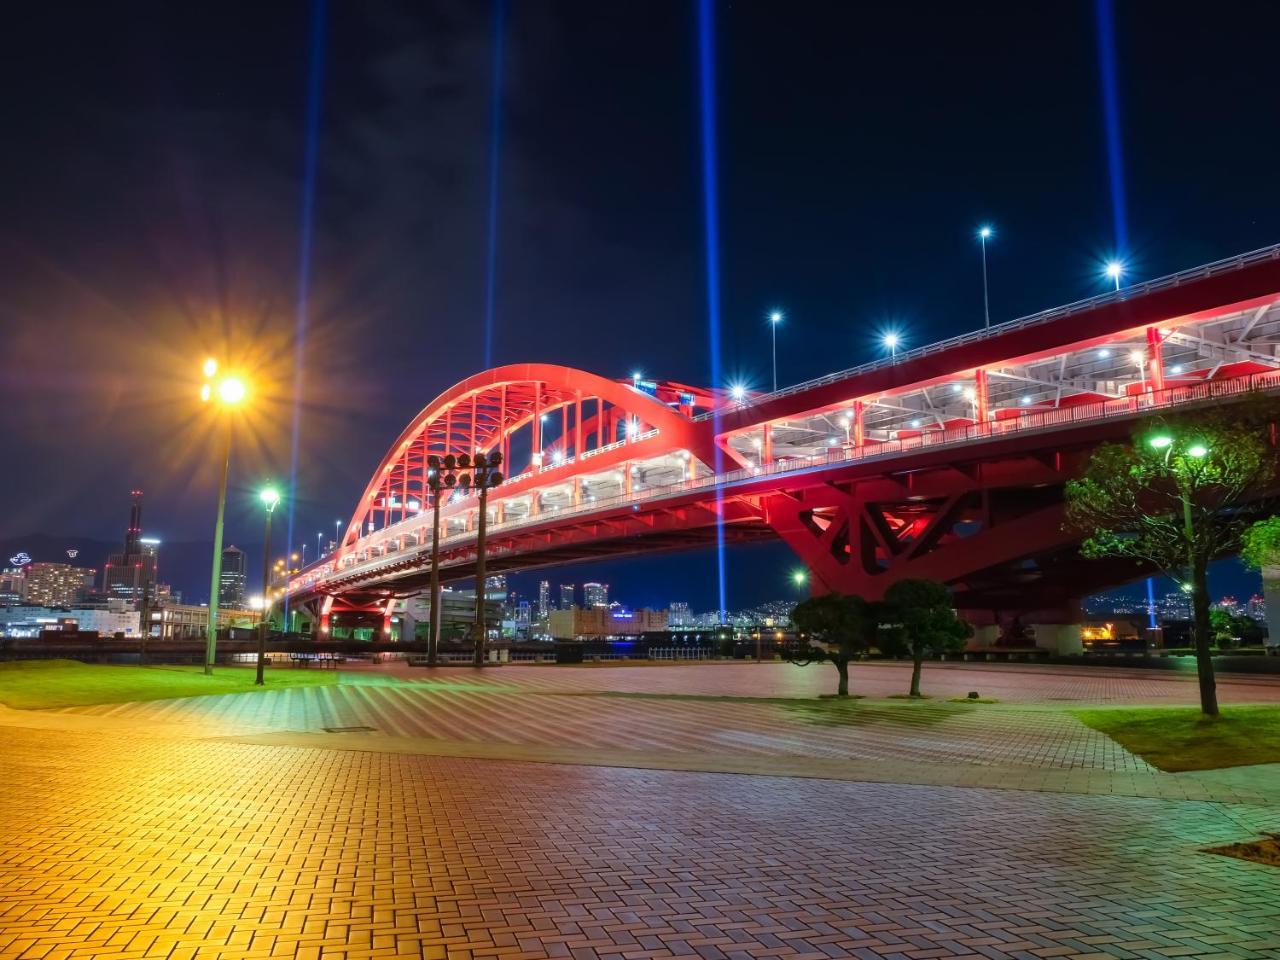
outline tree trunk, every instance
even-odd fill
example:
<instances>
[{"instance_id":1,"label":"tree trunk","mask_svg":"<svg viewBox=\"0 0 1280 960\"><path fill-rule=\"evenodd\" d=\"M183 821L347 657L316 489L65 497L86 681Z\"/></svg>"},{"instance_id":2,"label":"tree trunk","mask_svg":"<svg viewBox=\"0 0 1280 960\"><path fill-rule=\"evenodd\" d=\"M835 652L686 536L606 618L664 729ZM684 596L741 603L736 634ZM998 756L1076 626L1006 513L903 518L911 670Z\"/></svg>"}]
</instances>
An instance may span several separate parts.
<instances>
[{"instance_id":1,"label":"tree trunk","mask_svg":"<svg viewBox=\"0 0 1280 960\"><path fill-rule=\"evenodd\" d=\"M1195 647L1202 713L1211 716L1219 716L1214 670L1210 650L1212 639L1210 616L1210 600L1207 588L1206 564L1197 562L1192 574Z\"/></svg>"},{"instance_id":2,"label":"tree trunk","mask_svg":"<svg viewBox=\"0 0 1280 960\"><path fill-rule=\"evenodd\" d=\"M848 661L842 658L833 661L838 671L839 677L837 696L847 696L849 692L848 675Z\"/></svg>"},{"instance_id":3,"label":"tree trunk","mask_svg":"<svg viewBox=\"0 0 1280 960\"><path fill-rule=\"evenodd\" d=\"M917 652L913 652L913 665L910 690L910 697L917 698L921 697L920 685L920 681L922 666L922 654Z\"/></svg>"}]
</instances>

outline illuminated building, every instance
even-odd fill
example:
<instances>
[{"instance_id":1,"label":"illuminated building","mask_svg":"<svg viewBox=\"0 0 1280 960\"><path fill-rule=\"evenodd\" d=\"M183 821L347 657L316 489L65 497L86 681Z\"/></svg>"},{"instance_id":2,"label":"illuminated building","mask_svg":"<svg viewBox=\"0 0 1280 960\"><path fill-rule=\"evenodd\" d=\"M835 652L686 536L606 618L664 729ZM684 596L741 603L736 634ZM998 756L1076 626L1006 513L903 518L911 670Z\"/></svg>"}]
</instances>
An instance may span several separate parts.
<instances>
[{"instance_id":1,"label":"illuminated building","mask_svg":"<svg viewBox=\"0 0 1280 960\"><path fill-rule=\"evenodd\" d=\"M574 584L562 584L559 588L559 609L564 610L568 610L574 607L576 602L575 598L576 588Z\"/></svg>"},{"instance_id":2,"label":"illuminated building","mask_svg":"<svg viewBox=\"0 0 1280 960\"><path fill-rule=\"evenodd\" d=\"M242 610L246 605L247 574L245 552L231 544L223 550L219 580L218 605Z\"/></svg>"},{"instance_id":3,"label":"illuminated building","mask_svg":"<svg viewBox=\"0 0 1280 960\"><path fill-rule=\"evenodd\" d=\"M126 533L123 551L109 555L103 571L102 588L104 597L136 601L143 597L144 590L151 591L155 588L158 560L159 540L144 540L142 536L141 505L142 491L136 489L130 492L132 499L129 524Z\"/></svg>"},{"instance_id":4,"label":"illuminated building","mask_svg":"<svg viewBox=\"0 0 1280 960\"><path fill-rule=\"evenodd\" d=\"M27 565L23 571L26 583L26 602L33 605L51 607L71 607L92 590L96 574L93 569L76 567L62 563L35 562Z\"/></svg>"},{"instance_id":5,"label":"illuminated building","mask_svg":"<svg viewBox=\"0 0 1280 960\"><path fill-rule=\"evenodd\" d=\"M602 607L593 608L552 611L549 618L549 631L554 639L565 640L612 636L637 636L647 632L667 630L668 616L667 611L610 609Z\"/></svg>"},{"instance_id":6,"label":"illuminated building","mask_svg":"<svg viewBox=\"0 0 1280 960\"><path fill-rule=\"evenodd\" d=\"M537 609L538 611L538 619L545 620L548 615L550 607L550 583L546 579L539 582Z\"/></svg>"},{"instance_id":7,"label":"illuminated building","mask_svg":"<svg viewBox=\"0 0 1280 960\"><path fill-rule=\"evenodd\" d=\"M583 584L584 607L588 609L599 608L605 608L609 607L608 592L608 585L594 582L589 582Z\"/></svg>"},{"instance_id":8,"label":"illuminated building","mask_svg":"<svg viewBox=\"0 0 1280 960\"><path fill-rule=\"evenodd\" d=\"M20 568L0 570L0 606L15 605L25 602L26 596L26 576Z\"/></svg>"},{"instance_id":9,"label":"illuminated building","mask_svg":"<svg viewBox=\"0 0 1280 960\"><path fill-rule=\"evenodd\" d=\"M669 613L668 620L670 628L692 626L693 619L687 602L673 602L669 604Z\"/></svg>"}]
</instances>

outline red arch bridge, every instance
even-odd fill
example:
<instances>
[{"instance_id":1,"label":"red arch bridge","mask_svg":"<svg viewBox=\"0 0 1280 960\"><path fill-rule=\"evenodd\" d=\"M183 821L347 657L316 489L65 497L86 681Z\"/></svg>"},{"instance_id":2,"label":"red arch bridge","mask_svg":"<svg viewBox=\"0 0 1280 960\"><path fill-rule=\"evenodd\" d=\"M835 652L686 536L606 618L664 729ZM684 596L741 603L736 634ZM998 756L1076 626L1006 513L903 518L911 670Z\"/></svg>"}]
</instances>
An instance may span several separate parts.
<instances>
[{"instance_id":1,"label":"red arch bridge","mask_svg":"<svg viewBox=\"0 0 1280 960\"><path fill-rule=\"evenodd\" d=\"M334 612L364 612L389 622L397 601L424 592L430 576L431 512L427 456L499 451L511 475L488 495L486 567L494 574L620 555L701 547L716 542L718 526L728 544L782 538L808 568L815 593L835 589L875 598L897 579L925 575L951 584L960 608L978 622L1015 614L1037 625L1076 623L1079 598L1145 574L1134 565L1081 560L1076 536L1063 528L1063 486L1099 442L1128 436L1136 420L1156 413L1227 402L1256 390L1280 391L1280 249L1279 245L909 351L769 393L738 394L665 382L616 380L553 364L515 364L477 373L432 400L414 417L376 467L335 550L291 577L290 602L326 632ZM454 493L441 506L441 576L445 582L475 575L478 499Z\"/></svg>"}]
</instances>

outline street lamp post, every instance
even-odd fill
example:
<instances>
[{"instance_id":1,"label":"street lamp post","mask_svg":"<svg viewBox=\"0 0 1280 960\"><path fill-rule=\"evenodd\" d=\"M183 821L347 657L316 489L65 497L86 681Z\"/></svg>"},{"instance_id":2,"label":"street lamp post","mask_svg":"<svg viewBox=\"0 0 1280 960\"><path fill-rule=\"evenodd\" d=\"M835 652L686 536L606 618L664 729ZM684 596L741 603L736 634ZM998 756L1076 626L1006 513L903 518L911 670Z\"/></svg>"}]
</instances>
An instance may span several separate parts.
<instances>
[{"instance_id":1,"label":"street lamp post","mask_svg":"<svg viewBox=\"0 0 1280 960\"><path fill-rule=\"evenodd\" d=\"M269 626L269 614L271 607L269 593L271 529L273 512L280 501L280 493L273 487L268 487L261 490L260 497L265 509L262 587L262 606L258 634L258 650L255 685L264 686L264 670L266 643Z\"/></svg>"},{"instance_id":2,"label":"street lamp post","mask_svg":"<svg viewBox=\"0 0 1280 960\"><path fill-rule=\"evenodd\" d=\"M773 391L776 392L778 388L777 361L777 328L784 318L784 314L780 311L775 310L771 312L769 316L772 338L772 359Z\"/></svg>"},{"instance_id":3,"label":"street lamp post","mask_svg":"<svg viewBox=\"0 0 1280 960\"><path fill-rule=\"evenodd\" d=\"M983 225L978 232L981 248L984 307L984 328L990 329L990 323L988 283L988 274L986 248L987 241L993 234L992 228L988 225Z\"/></svg>"},{"instance_id":4,"label":"street lamp post","mask_svg":"<svg viewBox=\"0 0 1280 960\"><path fill-rule=\"evenodd\" d=\"M882 344L891 351L891 360L896 360L896 352L897 348L901 342L901 337L896 331L891 331L882 335Z\"/></svg>"},{"instance_id":5,"label":"street lamp post","mask_svg":"<svg viewBox=\"0 0 1280 960\"><path fill-rule=\"evenodd\" d=\"M1187 547L1188 583L1194 591L1196 586L1194 582L1196 574L1194 543L1194 531L1191 506L1191 497L1183 470L1175 471L1179 499L1182 507L1183 535ZM1159 435L1149 440L1149 445L1155 449L1164 451L1164 461L1167 466L1175 445L1174 438L1166 435ZM1209 449L1202 443L1197 442L1186 448L1185 455L1199 461L1208 455Z\"/></svg>"},{"instance_id":6,"label":"street lamp post","mask_svg":"<svg viewBox=\"0 0 1280 960\"><path fill-rule=\"evenodd\" d=\"M221 469L213 548L210 596L208 611L204 675L212 675L216 654L217 620L226 497L232 441L232 425L228 411L242 402L247 392L243 381L236 376L228 376L215 383L211 380L218 374L218 363L211 358L205 362L203 369L206 380L201 389L201 399L205 402L215 401L224 409L225 422Z\"/></svg>"},{"instance_id":7,"label":"street lamp post","mask_svg":"<svg viewBox=\"0 0 1280 960\"><path fill-rule=\"evenodd\" d=\"M1117 293L1120 289L1120 280L1124 272L1124 265L1118 261L1109 261L1105 268L1105 275L1114 281L1114 289Z\"/></svg>"}]
</instances>

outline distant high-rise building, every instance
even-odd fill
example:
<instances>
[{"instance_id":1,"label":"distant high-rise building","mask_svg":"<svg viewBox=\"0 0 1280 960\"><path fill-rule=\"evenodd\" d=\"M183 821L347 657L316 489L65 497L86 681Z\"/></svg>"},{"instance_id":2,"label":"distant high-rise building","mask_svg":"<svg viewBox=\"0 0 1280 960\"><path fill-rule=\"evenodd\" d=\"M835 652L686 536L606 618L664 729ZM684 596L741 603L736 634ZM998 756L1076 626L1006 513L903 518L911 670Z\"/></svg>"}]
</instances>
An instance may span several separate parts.
<instances>
[{"instance_id":1,"label":"distant high-rise building","mask_svg":"<svg viewBox=\"0 0 1280 960\"><path fill-rule=\"evenodd\" d=\"M539 582L538 603L537 607L539 619L545 620L548 615L550 604L550 583L547 579Z\"/></svg>"},{"instance_id":2,"label":"distant high-rise building","mask_svg":"<svg viewBox=\"0 0 1280 960\"><path fill-rule=\"evenodd\" d=\"M668 624L671 628L692 626L692 620L689 607L687 602L671 602L669 606L668 620Z\"/></svg>"},{"instance_id":3,"label":"distant high-rise building","mask_svg":"<svg viewBox=\"0 0 1280 960\"><path fill-rule=\"evenodd\" d=\"M93 569L74 567L68 564L36 562L26 566L23 571L26 584L26 603L51 607L69 607L81 600L92 590L96 573Z\"/></svg>"},{"instance_id":4,"label":"distant high-rise building","mask_svg":"<svg viewBox=\"0 0 1280 960\"><path fill-rule=\"evenodd\" d=\"M145 590L151 592L155 588L158 563L159 540L142 538L142 526L141 509L142 491L136 489L130 492L132 499L129 522L122 552L110 554L104 567L102 582L104 597L120 599L137 602L141 599Z\"/></svg>"},{"instance_id":5,"label":"distant high-rise building","mask_svg":"<svg viewBox=\"0 0 1280 960\"><path fill-rule=\"evenodd\" d=\"M1250 597L1247 606L1247 615L1256 620L1262 622L1266 622L1266 602L1265 597L1261 594L1255 594ZM0 602L4 602L1 597Z\"/></svg>"},{"instance_id":6,"label":"distant high-rise building","mask_svg":"<svg viewBox=\"0 0 1280 960\"><path fill-rule=\"evenodd\" d=\"M508 599L508 593L507 580L506 576L501 574L487 577L485 581L485 592L487 600L497 600L505 604Z\"/></svg>"},{"instance_id":7,"label":"distant high-rise building","mask_svg":"<svg viewBox=\"0 0 1280 960\"><path fill-rule=\"evenodd\" d=\"M575 598L576 588L574 584L562 584L559 588L559 609L565 610L572 609L575 605Z\"/></svg>"},{"instance_id":8,"label":"distant high-rise building","mask_svg":"<svg viewBox=\"0 0 1280 960\"><path fill-rule=\"evenodd\" d=\"M247 582L246 556L244 551L234 545L230 545L222 551L221 571L219 580L218 601L219 606L230 609L245 609Z\"/></svg>"},{"instance_id":9,"label":"distant high-rise building","mask_svg":"<svg viewBox=\"0 0 1280 960\"><path fill-rule=\"evenodd\" d=\"M27 582L25 574L21 568L0 570L0 606L18 605L25 602Z\"/></svg>"},{"instance_id":10,"label":"distant high-rise building","mask_svg":"<svg viewBox=\"0 0 1280 960\"><path fill-rule=\"evenodd\" d=\"M583 585L584 607L590 609L599 607L604 608L609 607L608 590L608 585L595 582L590 582Z\"/></svg>"}]
</instances>

